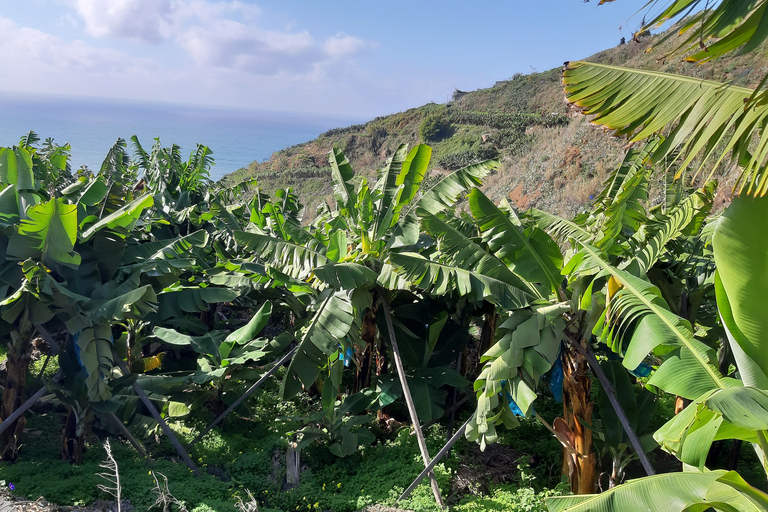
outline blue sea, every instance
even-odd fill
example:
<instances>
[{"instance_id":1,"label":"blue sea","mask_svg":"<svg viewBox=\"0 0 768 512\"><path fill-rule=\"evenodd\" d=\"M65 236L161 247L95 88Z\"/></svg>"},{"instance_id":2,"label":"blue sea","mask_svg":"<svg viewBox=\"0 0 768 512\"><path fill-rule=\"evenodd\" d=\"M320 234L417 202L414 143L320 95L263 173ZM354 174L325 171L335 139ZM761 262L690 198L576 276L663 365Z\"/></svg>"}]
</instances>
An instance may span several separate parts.
<instances>
[{"instance_id":1,"label":"blue sea","mask_svg":"<svg viewBox=\"0 0 768 512\"><path fill-rule=\"evenodd\" d=\"M163 146L180 145L185 159L199 142L212 148L215 164L210 175L214 181L254 161L266 161L274 151L311 140L329 129L359 123L362 119L326 117L302 114L164 104L50 97L31 97L0 95L0 148L17 144L21 136L33 129L43 140L50 137L58 144L71 143L71 168L76 169L83 165L97 171L110 147L120 138L127 140L131 151L130 136L137 135L144 149L149 151L158 136Z\"/></svg>"}]
</instances>

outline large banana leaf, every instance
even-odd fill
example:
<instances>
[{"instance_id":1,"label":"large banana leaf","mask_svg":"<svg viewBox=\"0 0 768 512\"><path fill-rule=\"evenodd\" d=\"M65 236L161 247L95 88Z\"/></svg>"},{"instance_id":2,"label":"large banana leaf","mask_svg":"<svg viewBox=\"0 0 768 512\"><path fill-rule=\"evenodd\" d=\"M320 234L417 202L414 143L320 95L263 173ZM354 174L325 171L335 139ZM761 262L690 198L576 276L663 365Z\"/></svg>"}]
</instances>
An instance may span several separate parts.
<instances>
[{"instance_id":1,"label":"large banana leaf","mask_svg":"<svg viewBox=\"0 0 768 512\"><path fill-rule=\"evenodd\" d=\"M326 364L329 356L338 350L339 346L348 334L355 319L355 310L349 293L344 291L338 292L329 289L324 292L322 299L310 321L305 328L300 340L298 348L288 368L287 374L281 385L281 395L286 398L294 395L302 389L302 385L307 387L311 386L319 374L320 368Z\"/></svg>"},{"instance_id":2,"label":"large banana leaf","mask_svg":"<svg viewBox=\"0 0 768 512\"><path fill-rule=\"evenodd\" d=\"M713 250L718 272L718 306L729 335L729 340L742 378L747 385L768 389L768 360L765 356L768 345L766 334L768 330L768 316L765 309L766 298L768 294L768 197L753 198L741 197L734 200L717 223L713 239Z\"/></svg>"},{"instance_id":3,"label":"large banana leaf","mask_svg":"<svg viewBox=\"0 0 768 512\"><path fill-rule=\"evenodd\" d=\"M388 270L385 274L387 280L382 282L399 288L407 288L408 283L437 296L448 295L454 292L461 296L467 296L470 300L477 301L487 300L505 308L513 309L524 307L528 302L528 295L514 285L496 278L488 276L481 272L462 268L455 265L442 263L428 259L418 253L405 252L390 254L390 262L394 272ZM402 276L405 280L395 279Z\"/></svg>"},{"instance_id":4,"label":"large banana leaf","mask_svg":"<svg viewBox=\"0 0 768 512\"><path fill-rule=\"evenodd\" d=\"M373 238L378 239L386 232L397 219L399 215L400 205L400 200L403 191L402 182L405 177L408 173L408 169L404 164L408 153L406 144L401 144L390 159L387 165L384 169L380 181L374 189L381 192L381 197L377 200L375 225Z\"/></svg>"},{"instance_id":5,"label":"large banana leaf","mask_svg":"<svg viewBox=\"0 0 768 512\"><path fill-rule=\"evenodd\" d=\"M469 204L477 225L483 236L483 241L497 257L508 265L518 275L527 281L541 283L552 292L558 290L562 281L560 270L563 260L558 246L545 232L536 227L525 229L511 208L504 211L494 205L479 189L475 188L469 193Z\"/></svg>"},{"instance_id":6,"label":"large banana leaf","mask_svg":"<svg viewBox=\"0 0 768 512\"><path fill-rule=\"evenodd\" d=\"M768 121L768 104L761 99L745 108L745 104L753 96L753 90L683 76L583 62L568 62L563 73L563 83L568 101L583 109L584 114L594 115L592 122L614 130L616 134L629 136L631 141L639 141L669 125L677 124L655 153L652 160L659 162L679 150L680 169L685 169L697 155L703 155L696 174L714 158L714 169L730 154L744 169L735 186L736 191L760 196L768 192L768 174L765 163L768 152L768 137L763 137L763 127ZM759 138L757 145L750 146L756 133ZM668 158L668 164L676 162L678 157Z\"/></svg>"},{"instance_id":7,"label":"large banana leaf","mask_svg":"<svg viewBox=\"0 0 768 512\"><path fill-rule=\"evenodd\" d=\"M351 290L357 288L371 288L375 283L377 278L377 274L369 268L357 263L348 262L346 263L331 263L315 268L314 275L321 281L337 289L346 289Z\"/></svg>"},{"instance_id":8,"label":"large banana leaf","mask_svg":"<svg viewBox=\"0 0 768 512\"><path fill-rule=\"evenodd\" d=\"M467 190L481 185L483 179L494 170L500 168L500 163L496 160L489 160L470 165L447 175L436 183L433 187L426 191L419 199L412 203L408 210L409 213L415 213L420 216L429 215L435 215L442 211L455 205L462 193Z\"/></svg>"},{"instance_id":9,"label":"large banana leaf","mask_svg":"<svg viewBox=\"0 0 768 512\"><path fill-rule=\"evenodd\" d=\"M727 512L765 512L768 508L768 495L747 484L736 472L719 470L708 472L667 473L630 481L598 495L581 495L552 498L548 498L546 502L550 512L648 512L701 512L711 509Z\"/></svg>"},{"instance_id":10,"label":"large banana leaf","mask_svg":"<svg viewBox=\"0 0 768 512\"><path fill-rule=\"evenodd\" d=\"M713 2L698 0L667 0L666 6L648 19L643 18L643 25L639 28L640 32L658 28L671 20L688 16L679 29L671 31L654 44L658 46L668 39L680 34L684 40L667 54L698 52L687 56L685 60L696 62L703 62L713 59L742 46L741 54L757 49L768 36L768 19L765 0L742 0ZM651 0L643 7L656 6L657 0ZM600 5L610 3L616 0L601 0Z\"/></svg>"},{"instance_id":11,"label":"large banana leaf","mask_svg":"<svg viewBox=\"0 0 768 512\"><path fill-rule=\"evenodd\" d=\"M641 273L646 273L666 251L668 243L684 234L692 223L700 226L703 219L710 211L714 198L715 182L708 182L704 187L688 196L666 214L661 214L647 223L646 230L647 236L640 242L636 237L631 240L638 243L635 260L639 266Z\"/></svg>"},{"instance_id":12,"label":"large banana leaf","mask_svg":"<svg viewBox=\"0 0 768 512\"><path fill-rule=\"evenodd\" d=\"M15 185L17 190L34 190L34 178L32 158L28 150L22 147L16 147L12 148L0 148L0 183Z\"/></svg>"},{"instance_id":13,"label":"large banana leaf","mask_svg":"<svg viewBox=\"0 0 768 512\"><path fill-rule=\"evenodd\" d=\"M254 253L257 258L275 267L282 272L294 278L304 279L310 275L316 267L331 263L325 254L326 248L320 242L311 237L310 243L303 245L287 241L274 237L261 234L240 231L236 231L234 235L237 242L246 250Z\"/></svg>"},{"instance_id":14,"label":"large banana leaf","mask_svg":"<svg viewBox=\"0 0 768 512\"><path fill-rule=\"evenodd\" d=\"M668 358L654 375L650 383L672 393L694 399L715 388L725 389L727 384L712 363L717 360L713 350L694 338L690 324L669 310L658 289L650 283L623 270L617 268L604 261L596 250L585 243L574 259L584 258L598 266L605 275L610 275L621 288L611 297L602 321L597 325L595 331L600 333L603 340L617 352L624 351L624 366L629 369L635 369L649 353L658 347L679 348L679 352ZM625 332L632 322L636 322L628 344L624 347L623 340Z\"/></svg>"},{"instance_id":15,"label":"large banana leaf","mask_svg":"<svg viewBox=\"0 0 768 512\"><path fill-rule=\"evenodd\" d=\"M529 217L533 219L538 227L542 229L555 239L561 242L571 239L580 242L587 242L591 240L593 235L586 227L573 220L564 219L554 214L533 208L525 213Z\"/></svg>"},{"instance_id":16,"label":"large banana leaf","mask_svg":"<svg viewBox=\"0 0 768 512\"><path fill-rule=\"evenodd\" d=\"M328 153L329 164L331 168L334 187L334 193L337 204L343 215L348 217L353 220L357 219L358 215L355 203L356 197L351 180L355 177L348 160L341 149L335 148Z\"/></svg>"},{"instance_id":17,"label":"large banana leaf","mask_svg":"<svg viewBox=\"0 0 768 512\"><path fill-rule=\"evenodd\" d=\"M92 237L98 231L106 228L111 230L119 236L124 237L132 230L144 209L152 206L154 203L153 197L149 194L145 194L130 202L108 215L102 218L87 228L83 230L80 237L82 241L86 241Z\"/></svg>"},{"instance_id":18,"label":"large banana leaf","mask_svg":"<svg viewBox=\"0 0 768 512\"><path fill-rule=\"evenodd\" d=\"M494 255L487 252L483 247L450 223L436 216L429 215L422 218L422 225L428 233L439 240L438 245L441 261L447 262L463 269L475 271L491 278L507 283L532 296L540 295L534 286L509 269L503 261Z\"/></svg>"},{"instance_id":19,"label":"large banana leaf","mask_svg":"<svg viewBox=\"0 0 768 512\"><path fill-rule=\"evenodd\" d=\"M20 259L35 258L50 266L53 262L73 267L79 266L81 259L80 255L73 250L77 237L77 206L67 204L61 199L52 199L45 203L41 203L31 207L27 211L27 218L23 219L18 228L18 232L13 234L8 249L8 256Z\"/></svg>"}]
</instances>

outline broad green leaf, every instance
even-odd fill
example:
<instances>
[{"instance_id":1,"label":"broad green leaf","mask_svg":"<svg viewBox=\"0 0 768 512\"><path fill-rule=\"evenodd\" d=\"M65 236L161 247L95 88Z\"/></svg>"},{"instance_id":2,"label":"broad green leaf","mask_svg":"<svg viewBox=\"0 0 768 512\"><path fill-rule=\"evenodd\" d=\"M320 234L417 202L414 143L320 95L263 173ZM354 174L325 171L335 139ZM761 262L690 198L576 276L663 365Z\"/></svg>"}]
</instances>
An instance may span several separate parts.
<instances>
[{"instance_id":1,"label":"broad green leaf","mask_svg":"<svg viewBox=\"0 0 768 512\"><path fill-rule=\"evenodd\" d=\"M768 294L768 229L768 197L751 198L740 197L735 199L722 215L716 226L712 242L719 280L718 287L718 305L730 335L729 339L739 370L744 372L742 378L746 385L768 389L768 360L765 356L768 345L768 340L765 335L768 330L768 316L765 310L765 301Z\"/></svg>"},{"instance_id":2,"label":"broad green leaf","mask_svg":"<svg viewBox=\"0 0 768 512\"><path fill-rule=\"evenodd\" d=\"M670 125L676 125L653 155L653 162L666 161L668 166L679 162L679 169L684 169L701 154L696 174L714 159L712 174L729 154L733 160L738 160L743 171L734 188L740 193L744 191L749 195L759 196L768 192L768 172L763 162L768 150L768 137L762 136L762 128L768 121L768 103L760 100L745 109L744 104L752 99L753 90L690 77L583 62L569 62L564 70L563 81L568 101L583 109L583 113L596 116L591 121L615 131L616 135L627 135L632 142L641 140ZM755 147L750 146L756 134L759 139Z\"/></svg>"},{"instance_id":3,"label":"broad green leaf","mask_svg":"<svg viewBox=\"0 0 768 512\"><path fill-rule=\"evenodd\" d=\"M15 185L17 190L35 190L32 158L28 150L22 147L14 147L12 148L0 148L0 183Z\"/></svg>"},{"instance_id":4,"label":"broad green leaf","mask_svg":"<svg viewBox=\"0 0 768 512\"><path fill-rule=\"evenodd\" d=\"M238 344L244 344L254 339L266 326L272 312L272 303L268 301L262 305L247 324L229 334L225 341L230 342L234 342Z\"/></svg>"},{"instance_id":5,"label":"broad green leaf","mask_svg":"<svg viewBox=\"0 0 768 512\"><path fill-rule=\"evenodd\" d=\"M129 231L132 229L144 209L148 208L154 204L153 197L149 194L144 194L110 214L104 217L83 231L80 238L84 241L88 240L98 231L106 228L114 231L119 228Z\"/></svg>"},{"instance_id":6,"label":"broad green leaf","mask_svg":"<svg viewBox=\"0 0 768 512\"><path fill-rule=\"evenodd\" d=\"M718 511L733 512L765 512L768 508L768 496L750 486L734 472L718 471L706 472L667 473L629 481L597 495L582 495L552 498L545 500L550 512L671 512L704 511L711 507Z\"/></svg>"},{"instance_id":7,"label":"broad green leaf","mask_svg":"<svg viewBox=\"0 0 768 512\"><path fill-rule=\"evenodd\" d=\"M483 241L498 258L506 263L518 275L527 281L541 283L551 292L559 289L562 278L560 271L563 259L558 246L547 234L535 227L526 230L512 221L509 216L512 212L505 212L497 207L478 189L473 189L469 195L469 204L477 226L483 235Z\"/></svg>"},{"instance_id":8,"label":"broad green leaf","mask_svg":"<svg viewBox=\"0 0 768 512\"><path fill-rule=\"evenodd\" d=\"M411 149L406 158L403 164L403 170L397 180L397 185L403 184L403 191L400 197L400 207L407 205L414 199L427 172L432 153L431 147L425 144L420 144Z\"/></svg>"},{"instance_id":9,"label":"broad green leaf","mask_svg":"<svg viewBox=\"0 0 768 512\"><path fill-rule=\"evenodd\" d=\"M461 194L467 190L481 185L483 178L501 166L497 160L488 160L462 168L444 177L428 190L418 199L409 206L408 213L415 213L420 216L429 215L435 215L446 209L453 207L460 198Z\"/></svg>"},{"instance_id":10,"label":"broad green leaf","mask_svg":"<svg viewBox=\"0 0 768 512\"><path fill-rule=\"evenodd\" d=\"M333 232L329 239L328 246L326 253L326 257L334 262L338 262L347 256L347 247L348 243L345 231L339 229L338 231Z\"/></svg>"},{"instance_id":11,"label":"broad green leaf","mask_svg":"<svg viewBox=\"0 0 768 512\"><path fill-rule=\"evenodd\" d=\"M629 369L635 369L650 352L660 345L679 346L690 354L690 363L696 367L709 389L719 388L723 389L727 387L722 378L710 362L714 359L714 353L710 348L695 339L687 321L669 311L657 288L645 281L604 261L595 249L584 243L581 251L606 274L610 275L623 286L612 298L609 311L620 321L613 323L606 323L602 329L602 337L610 345L615 345L613 338L621 339L621 332L629 321L638 321L626 350L623 365Z\"/></svg>"},{"instance_id":12,"label":"broad green leaf","mask_svg":"<svg viewBox=\"0 0 768 512\"><path fill-rule=\"evenodd\" d=\"M67 204L61 199L52 199L47 202L38 204L28 209L26 218L22 220L17 232L12 235L8 250L8 256L20 259L35 258L50 266L53 262L73 267L79 266L81 260L80 255L74 252L74 245L77 238L77 206Z\"/></svg>"},{"instance_id":13,"label":"broad green leaf","mask_svg":"<svg viewBox=\"0 0 768 512\"><path fill-rule=\"evenodd\" d=\"M329 356L338 350L339 345L349 332L355 319L355 312L348 293L342 292L332 293L332 290L326 290L324 297L303 333L298 349L289 366L287 374L281 385L281 396L286 397L293 396L302 389L302 385L309 387L315 380L319 374L320 367L324 366Z\"/></svg>"},{"instance_id":14,"label":"broad green leaf","mask_svg":"<svg viewBox=\"0 0 768 512\"><path fill-rule=\"evenodd\" d=\"M528 303L528 295L514 285L476 271L463 269L455 265L443 264L426 258L419 254L403 252L390 254L390 262L397 273L409 282L414 283L417 287L437 296L446 295L455 292L460 296L465 296L475 301L487 300L503 307L513 309L522 307Z\"/></svg>"},{"instance_id":15,"label":"broad green leaf","mask_svg":"<svg viewBox=\"0 0 768 512\"><path fill-rule=\"evenodd\" d=\"M371 288L375 283L378 275L372 270L361 264L348 262L349 263L328 263L314 269L314 275L322 282L336 289L340 289Z\"/></svg>"},{"instance_id":16,"label":"broad green leaf","mask_svg":"<svg viewBox=\"0 0 768 512\"><path fill-rule=\"evenodd\" d=\"M275 267L283 273L298 279L305 279L313 272L316 267L327 264L329 260L325 253L327 248L314 238L310 238L310 243L304 245L283 240L272 236L240 231L235 231L234 236L236 241L247 251L254 253L255 257Z\"/></svg>"},{"instance_id":17,"label":"broad green leaf","mask_svg":"<svg viewBox=\"0 0 768 512\"><path fill-rule=\"evenodd\" d=\"M334 186L334 193L337 204L342 213L353 220L359 216L355 205L356 197L351 181L354 177L354 173L351 168L348 160L341 149L335 148L328 153L328 157Z\"/></svg>"}]
</instances>

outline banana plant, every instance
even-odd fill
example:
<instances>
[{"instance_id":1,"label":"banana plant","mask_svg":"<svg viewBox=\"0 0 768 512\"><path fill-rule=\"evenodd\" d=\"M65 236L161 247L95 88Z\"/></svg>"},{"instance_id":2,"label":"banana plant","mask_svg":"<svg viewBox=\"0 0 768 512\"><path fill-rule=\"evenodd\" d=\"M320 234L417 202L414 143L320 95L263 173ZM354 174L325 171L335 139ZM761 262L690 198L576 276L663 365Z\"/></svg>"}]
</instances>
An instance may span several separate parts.
<instances>
[{"instance_id":1,"label":"banana plant","mask_svg":"<svg viewBox=\"0 0 768 512\"><path fill-rule=\"evenodd\" d=\"M340 350L356 350L356 390L371 386L371 375L386 367L386 342L378 334L377 321L378 301L382 290L396 291L409 288L409 282L397 268L397 258L430 242L429 238L421 235L419 216L436 214L454 205L462 192L479 184L481 179L499 164L491 161L467 167L445 177L428 190L422 191L420 187L428 168L431 150L427 145L420 145L408 150L404 145L398 148L373 185L361 178L355 188L356 177L345 155L337 148L328 153L334 187L335 209L328 208L309 228L300 229L297 223L281 222L278 205L268 205L252 215L253 224L249 231L237 232L235 238L244 250L254 255L253 259L295 280L307 282L312 286L313 307L300 335L299 350L291 363L282 388L284 396L290 396L302 388L311 386L330 357ZM519 292L509 285L507 295Z\"/></svg>"},{"instance_id":2,"label":"banana plant","mask_svg":"<svg viewBox=\"0 0 768 512\"><path fill-rule=\"evenodd\" d=\"M154 327L154 335L164 343L171 346L192 348L199 356L197 360L198 370L191 375L191 381L199 386L211 386L214 390L214 399L218 407L222 405L225 394L237 380L237 376L243 374L247 364L259 361L267 356L273 357L281 352L294 338L288 333L283 333L273 340L258 336L266 326L272 312L271 302L265 302L246 325L229 333L225 331L211 331L202 336L188 336L173 329Z\"/></svg>"},{"instance_id":3,"label":"banana plant","mask_svg":"<svg viewBox=\"0 0 768 512\"><path fill-rule=\"evenodd\" d=\"M688 394L693 403L655 435L663 447L700 471L636 480L600 496L550 502L550 510L641 510L650 496L663 495L669 499L655 501L655 510L686 510L696 507L724 510L766 510L766 495L745 483L736 473L705 471L706 456L713 439L737 438L753 442L763 462L766 451L765 433L760 422L762 394L766 384L757 351L761 337L756 329L763 315L754 313L761 302L762 273L758 266L764 258L757 218L743 213L764 214L766 185L764 159L766 140L763 131L764 92L673 75L581 63L567 63L563 78L567 99L595 117L593 121L637 142L669 125L675 125L665 142L654 152L653 160L683 162L682 168L700 154L701 166L713 164L713 169L730 156L743 171L733 190L739 195L716 226L713 244L718 273L715 282L718 312L737 365L741 381L722 377L713 366L712 350L695 338L691 324L668 312L658 290L609 268L604 261L597 266L622 284L617 308L610 309L616 317L645 323L646 347L639 338L632 339L627 350L643 351L660 343L674 349L652 378L660 388ZM691 33L675 51L686 51L693 44L704 46L703 50L688 58L700 62L744 45L743 51L753 51L768 35L758 27L767 6L764 1L748 2L721 2L715 8L702 10L684 23L681 31ZM693 0L674 0L649 24L657 24L679 16L700 2ZM584 247L594 262L595 253ZM680 493L682 487L691 492Z\"/></svg>"},{"instance_id":4,"label":"banana plant","mask_svg":"<svg viewBox=\"0 0 768 512\"><path fill-rule=\"evenodd\" d=\"M295 449L300 450L318 440L322 440L326 442L331 453L340 458L346 457L355 453L360 446L372 444L375 440L375 436L365 425L371 423L376 417L361 413L374 408L379 396L370 390L348 395L337 401L336 387L329 378L326 385L322 386L323 400L325 402L323 410L308 417L292 419L301 421L305 425L288 435L294 435L300 440Z\"/></svg>"},{"instance_id":5,"label":"banana plant","mask_svg":"<svg viewBox=\"0 0 768 512\"><path fill-rule=\"evenodd\" d=\"M466 434L484 445L495 440L497 425L514 426L518 423L512 411L530 415L539 380L559 357L564 371L564 421L555 426L567 434L562 440L569 453L564 459L564 472L571 475L572 491L580 493L593 492L597 477L596 463L591 430L586 426L593 423L587 360L573 343L578 343L583 352L588 348L595 325L604 326L606 305L614 296L599 290L606 283L599 266L578 252L565 263L559 248L545 231L562 241L571 240L576 247L593 245L595 253L632 276L643 276L675 259L676 244L698 233L712 204L714 182L678 202L649 210L646 205L648 180L653 170L648 167L653 150L664 140L656 138L640 149L629 151L623 163L607 179L589 214L566 220L536 210L520 216L507 204L494 205L478 191L470 193L470 208L489 250L528 282L535 299L528 306L515 308L501 316L494 345L483 356L484 367L475 384L478 395L478 411ZM610 336L604 336L610 348L625 357L624 347ZM634 370L646 353L629 370Z\"/></svg>"}]
</instances>

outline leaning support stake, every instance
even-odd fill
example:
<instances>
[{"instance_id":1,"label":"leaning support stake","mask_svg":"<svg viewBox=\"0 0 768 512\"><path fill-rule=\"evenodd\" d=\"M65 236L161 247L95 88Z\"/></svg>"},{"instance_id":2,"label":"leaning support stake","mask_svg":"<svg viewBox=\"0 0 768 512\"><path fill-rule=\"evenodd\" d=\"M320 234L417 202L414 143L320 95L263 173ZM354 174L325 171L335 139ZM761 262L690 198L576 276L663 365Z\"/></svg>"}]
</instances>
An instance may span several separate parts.
<instances>
[{"instance_id":1,"label":"leaning support stake","mask_svg":"<svg viewBox=\"0 0 768 512\"><path fill-rule=\"evenodd\" d=\"M448 441L444 447L438 452L434 458L401 495L395 502L406 499L428 473L433 471L434 468L443 457L449 452L452 447L464 433L470 421L474 418L474 413Z\"/></svg>"},{"instance_id":2,"label":"leaning support stake","mask_svg":"<svg viewBox=\"0 0 768 512\"><path fill-rule=\"evenodd\" d=\"M163 431L179 454L196 476L200 476L200 472L173 432L149 399L143 389L139 386L137 382L134 382L132 387L152 416L158 423ZM125 362L113 350L113 357L125 375L130 373Z\"/></svg>"},{"instance_id":3,"label":"leaning support stake","mask_svg":"<svg viewBox=\"0 0 768 512\"><path fill-rule=\"evenodd\" d=\"M44 396L47 389L44 385L39 391L29 398L7 418L0 424L0 433L4 432L8 428L20 417L38 400Z\"/></svg>"},{"instance_id":4,"label":"leaning support stake","mask_svg":"<svg viewBox=\"0 0 768 512\"><path fill-rule=\"evenodd\" d=\"M199 441L214 427L218 424L232 411L258 388L272 375L289 359L293 356L298 347L296 346L281 358L275 362L273 367L254 384L247 390L230 406L188 444L185 448L188 450Z\"/></svg>"},{"instance_id":5,"label":"leaning support stake","mask_svg":"<svg viewBox=\"0 0 768 512\"><path fill-rule=\"evenodd\" d=\"M426 474L429 476L432 489L437 503L441 508L445 508L433 470L429 468L431 462L430 458L411 394L408 387L404 369L395 336L393 324L389 307L385 300L381 297L381 303L383 307L385 318L390 340L392 345L393 354L399 378L410 416L417 438L419 447L424 461Z\"/></svg>"},{"instance_id":6,"label":"leaning support stake","mask_svg":"<svg viewBox=\"0 0 768 512\"><path fill-rule=\"evenodd\" d=\"M591 347L587 345L586 349L576 340L569 336L572 346L582 355L586 358L589 365L601 384L602 388L610 402L619 419L621 424L647 475L651 476L656 474L635 432L631 426L625 412L618 401L614 387L603 371L599 364Z\"/></svg>"},{"instance_id":7,"label":"leaning support stake","mask_svg":"<svg viewBox=\"0 0 768 512\"><path fill-rule=\"evenodd\" d=\"M125 425L123 421L117 417L115 413L108 413L108 416L119 429L122 433L129 441L137 452L145 458L149 458L149 454L139 441L134 437Z\"/></svg>"}]
</instances>

